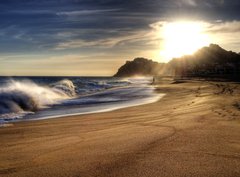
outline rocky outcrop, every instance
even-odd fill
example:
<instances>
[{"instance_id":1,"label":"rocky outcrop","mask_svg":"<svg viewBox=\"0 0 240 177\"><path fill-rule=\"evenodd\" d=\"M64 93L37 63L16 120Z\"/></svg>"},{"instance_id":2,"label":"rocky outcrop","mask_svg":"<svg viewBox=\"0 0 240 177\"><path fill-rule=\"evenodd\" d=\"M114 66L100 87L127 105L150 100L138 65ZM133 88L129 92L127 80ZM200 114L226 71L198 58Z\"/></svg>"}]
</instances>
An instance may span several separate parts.
<instances>
[{"instance_id":1,"label":"rocky outcrop","mask_svg":"<svg viewBox=\"0 0 240 177\"><path fill-rule=\"evenodd\" d=\"M210 46L201 48L201 49L196 52L192 55L189 55L178 58L176 58L170 61L169 64L173 67L175 71L175 75L184 76L197 76L202 77L200 76L213 77L220 77L231 76L236 75L236 76L240 74L240 55L237 53L230 51L225 50L219 46L215 44L211 44Z\"/></svg>"},{"instance_id":2,"label":"rocky outcrop","mask_svg":"<svg viewBox=\"0 0 240 177\"><path fill-rule=\"evenodd\" d=\"M166 64L162 63L155 62L151 60L143 58L136 58L132 61L127 61L124 65L120 67L118 71L114 76L119 77L129 77L137 75L146 76L160 75L169 76L169 75L176 76L199 77L214 77L227 78L227 77L236 79L240 78L240 54L230 51L228 51L215 44L211 44L210 46L201 48L196 52L192 55L187 55L179 58L175 58Z\"/></svg>"},{"instance_id":3,"label":"rocky outcrop","mask_svg":"<svg viewBox=\"0 0 240 177\"><path fill-rule=\"evenodd\" d=\"M140 76L150 76L157 75L161 69L162 69L165 64L156 62L153 61L145 58L136 58L132 61L128 61L122 66L118 69L118 72L113 76L118 77L123 77Z\"/></svg>"}]
</instances>

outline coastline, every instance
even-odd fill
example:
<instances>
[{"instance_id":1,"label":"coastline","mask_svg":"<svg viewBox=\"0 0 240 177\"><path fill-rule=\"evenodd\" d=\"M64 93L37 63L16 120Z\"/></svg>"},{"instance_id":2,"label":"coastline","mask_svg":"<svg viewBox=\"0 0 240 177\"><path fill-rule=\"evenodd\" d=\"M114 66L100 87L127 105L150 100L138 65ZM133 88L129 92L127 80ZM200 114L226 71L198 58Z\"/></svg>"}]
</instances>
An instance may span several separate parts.
<instances>
[{"instance_id":1,"label":"coastline","mask_svg":"<svg viewBox=\"0 0 240 177\"><path fill-rule=\"evenodd\" d=\"M86 177L95 176L122 176L126 177L143 176L240 176L240 136L240 112L234 105L235 101L239 101L240 95L237 84L231 83L205 82L199 81L189 81L178 84L158 84L156 91L167 94L157 102L139 106L130 107L102 113L72 116L55 119L49 119L27 122L16 122L13 126L0 128L1 147L0 152L0 176L6 176L82 176Z\"/></svg>"},{"instance_id":2,"label":"coastline","mask_svg":"<svg viewBox=\"0 0 240 177\"><path fill-rule=\"evenodd\" d=\"M11 113L2 114L0 118L0 127L9 125L14 122L38 120L43 119L54 118L95 113L111 111L128 107L151 103L156 101L164 95L154 93L154 87L150 83L149 78L139 79L121 79L111 78L107 80L100 78L91 79L82 77L76 77L75 80L69 80L65 78L58 78L54 81L50 76L45 78L40 78L30 81L19 80L10 82L5 80L6 87L4 92L1 93L3 98L1 101L2 103L0 108L3 113L7 111ZM28 89L28 88L34 87L35 93ZM10 88L14 88L20 92L14 91Z\"/></svg>"},{"instance_id":3,"label":"coastline","mask_svg":"<svg viewBox=\"0 0 240 177\"><path fill-rule=\"evenodd\" d=\"M101 107L104 107L98 110L94 110L87 112L88 111L81 113L83 112L73 113L66 114L51 116L47 117L43 117L30 119L19 120L19 122L24 121L35 121L49 119L66 118L75 116L79 116L91 114L95 114L102 113L111 112L117 110L122 109L139 106L153 103L158 101L163 97L166 95L162 93L161 95L160 93L157 95L151 97L153 98L149 98L137 100L132 101L128 103L125 103L119 104L116 106L112 106L112 107L108 104L107 104ZM12 122L14 123L18 122L16 121L17 122ZM143 102L138 102L141 101ZM106 108L109 107L111 108Z\"/></svg>"}]
</instances>

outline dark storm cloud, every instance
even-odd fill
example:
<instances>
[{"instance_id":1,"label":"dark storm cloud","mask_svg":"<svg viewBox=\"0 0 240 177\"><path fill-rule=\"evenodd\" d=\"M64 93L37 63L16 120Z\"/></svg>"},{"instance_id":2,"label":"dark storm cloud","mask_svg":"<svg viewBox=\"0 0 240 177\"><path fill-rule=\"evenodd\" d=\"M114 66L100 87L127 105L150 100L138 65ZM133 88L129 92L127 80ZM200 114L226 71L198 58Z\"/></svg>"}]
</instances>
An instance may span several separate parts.
<instances>
[{"instance_id":1,"label":"dark storm cloud","mask_svg":"<svg viewBox=\"0 0 240 177\"><path fill-rule=\"evenodd\" d=\"M224 21L239 20L239 15L240 1L236 0L158 0L68 0L9 0L0 2L0 52L14 52L39 51L54 50L61 44L80 44L79 47L83 47L85 42L88 46L93 46L97 47L98 41L107 41L108 44L113 44L107 40L117 38L118 45L124 43L127 47L127 42L136 44L137 41L142 44L142 41L138 39L133 41L126 36L149 29L149 25L160 20L170 20L176 18L192 18L208 20L222 20Z\"/></svg>"}]
</instances>

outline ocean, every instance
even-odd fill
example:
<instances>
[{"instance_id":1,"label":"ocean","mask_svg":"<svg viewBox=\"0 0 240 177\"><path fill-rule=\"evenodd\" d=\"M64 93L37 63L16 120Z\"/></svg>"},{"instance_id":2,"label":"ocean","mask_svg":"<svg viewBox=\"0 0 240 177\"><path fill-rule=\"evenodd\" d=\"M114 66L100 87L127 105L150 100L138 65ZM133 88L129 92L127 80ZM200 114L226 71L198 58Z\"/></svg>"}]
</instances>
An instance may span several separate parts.
<instances>
[{"instance_id":1,"label":"ocean","mask_svg":"<svg viewBox=\"0 0 240 177\"><path fill-rule=\"evenodd\" d=\"M104 112L127 107L140 105L155 102L161 98L164 94L159 94L154 91L154 86L151 86L152 78L132 78L126 79L110 77L0 77L0 124L3 124L11 122L44 119L61 117L69 115L75 115Z\"/></svg>"}]
</instances>

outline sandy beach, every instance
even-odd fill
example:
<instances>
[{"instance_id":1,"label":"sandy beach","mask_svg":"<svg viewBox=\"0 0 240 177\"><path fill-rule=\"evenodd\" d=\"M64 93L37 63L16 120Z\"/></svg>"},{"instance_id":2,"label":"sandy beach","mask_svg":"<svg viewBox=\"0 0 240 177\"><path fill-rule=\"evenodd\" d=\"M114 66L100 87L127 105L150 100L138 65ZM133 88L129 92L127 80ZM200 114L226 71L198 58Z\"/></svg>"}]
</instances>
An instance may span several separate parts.
<instances>
[{"instance_id":1,"label":"sandy beach","mask_svg":"<svg viewBox=\"0 0 240 177\"><path fill-rule=\"evenodd\" d=\"M193 81L188 81L183 83L167 84L159 84L155 91L166 94L162 99L155 103L122 109L110 112L43 120L15 123L6 127L0 127L0 177L146 177L170 177L174 176L234 177L240 176L240 113L238 103L240 99L240 85L234 83Z\"/></svg>"}]
</instances>

